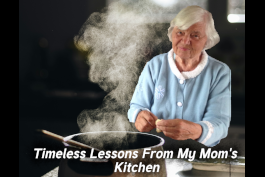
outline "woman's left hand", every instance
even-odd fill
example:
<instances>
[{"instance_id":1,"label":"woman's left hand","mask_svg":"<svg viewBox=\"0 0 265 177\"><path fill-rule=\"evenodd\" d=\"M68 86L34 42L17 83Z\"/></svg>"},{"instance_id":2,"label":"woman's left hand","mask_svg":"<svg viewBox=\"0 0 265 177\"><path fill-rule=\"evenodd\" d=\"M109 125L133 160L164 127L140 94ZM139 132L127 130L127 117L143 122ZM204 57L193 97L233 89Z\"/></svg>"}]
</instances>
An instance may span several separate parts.
<instances>
[{"instance_id":1,"label":"woman's left hand","mask_svg":"<svg viewBox=\"0 0 265 177\"><path fill-rule=\"evenodd\" d=\"M157 122L157 128L159 128L162 132L163 130L164 135L173 139L178 140L184 140L191 139L195 140L199 138L200 137L202 133L202 129L201 125L197 124L193 122L181 119L172 119L166 120L162 119L161 121Z\"/></svg>"}]
</instances>

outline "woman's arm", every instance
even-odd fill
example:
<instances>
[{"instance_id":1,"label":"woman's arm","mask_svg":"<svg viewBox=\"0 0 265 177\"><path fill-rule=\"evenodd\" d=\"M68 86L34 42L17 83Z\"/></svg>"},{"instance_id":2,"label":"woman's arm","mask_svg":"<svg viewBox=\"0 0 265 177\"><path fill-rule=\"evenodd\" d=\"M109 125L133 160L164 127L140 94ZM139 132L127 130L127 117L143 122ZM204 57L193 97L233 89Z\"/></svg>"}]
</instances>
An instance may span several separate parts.
<instances>
[{"instance_id":1,"label":"woman's arm","mask_svg":"<svg viewBox=\"0 0 265 177\"><path fill-rule=\"evenodd\" d=\"M201 122L195 122L202 126L203 131L201 137L197 141L208 146L214 146L219 143L221 139L225 138L227 136L228 130L230 124L231 116L231 70L226 66L225 69L219 72L219 73L211 89L208 100L204 116Z\"/></svg>"},{"instance_id":2,"label":"woman's arm","mask_svg":"<svg viewBox=\"0 0 265 177\"><path fill-rule=\"evenodd\" d=\"M138 83L136 87L132 98L130 104L130 108L128 111L128 117L130 122L135 122L137 116L140 111L145 110L150 111L152 103L154 88L154 84L153 82L151 70L149 62L147 62L139 78Z\"/></svg>"}]
</instances>

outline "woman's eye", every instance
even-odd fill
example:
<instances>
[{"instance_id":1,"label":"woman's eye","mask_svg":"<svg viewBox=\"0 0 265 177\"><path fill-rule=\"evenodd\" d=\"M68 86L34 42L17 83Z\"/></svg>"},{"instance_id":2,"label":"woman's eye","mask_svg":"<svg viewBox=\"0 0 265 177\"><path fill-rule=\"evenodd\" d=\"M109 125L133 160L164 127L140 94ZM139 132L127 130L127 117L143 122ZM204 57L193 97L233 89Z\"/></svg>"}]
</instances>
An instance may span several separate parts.
<instances>
[{"instance_id":1,"label":"woman's eye","mask_svg":"<svg viewBox=\"0 0 265 177\"><path fill-rule=\"evenodd\" d=\"M182 35L184 33L182 32L177 32L178 35Z\"/></svg>"},{"instance_id":2,"label":"woman's eye","mask_svg":"<svg viewBox=\"0 0 265 177\"><path fill-rule=\"evenodd\" d=\"M193 38L199 39L199 35L192 35Z\"/></svg>"}]
</instances>

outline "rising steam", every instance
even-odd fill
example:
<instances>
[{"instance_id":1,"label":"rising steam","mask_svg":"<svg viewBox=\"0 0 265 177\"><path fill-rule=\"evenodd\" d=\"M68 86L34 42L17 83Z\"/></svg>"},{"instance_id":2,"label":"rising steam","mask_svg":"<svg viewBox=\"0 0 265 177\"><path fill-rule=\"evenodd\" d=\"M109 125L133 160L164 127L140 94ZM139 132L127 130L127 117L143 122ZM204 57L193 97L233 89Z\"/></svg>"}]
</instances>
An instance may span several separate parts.
<instances>
[{"instance_id":1,"label":"rising steam","mask_svg":"<svg viewBox=\"0 0 265 177\"><path fill-rule=\"evenodd\" d=\"M153 14L154 10L158 10L156 6L145 1L138 1L129 5L130 9L122 3L114 3L101 12L93 13L84 24L78 36L75 37L75 44L80 50L90 51L87 61L90 67L89 74L89 80L97 84L105 91L110 93L104 98L103 103L100 107L94 110L83 110L77 118L77 122L81 132L102 131L136 131L129 122L127 116L129 105L140 74L146 62L150 59L155 47L159 45L164 40L166 40L167 29L168 25L166 27L154 23L146 17ZM160 34L163 30L163 35Z\"/></svg>"}]
</instances>

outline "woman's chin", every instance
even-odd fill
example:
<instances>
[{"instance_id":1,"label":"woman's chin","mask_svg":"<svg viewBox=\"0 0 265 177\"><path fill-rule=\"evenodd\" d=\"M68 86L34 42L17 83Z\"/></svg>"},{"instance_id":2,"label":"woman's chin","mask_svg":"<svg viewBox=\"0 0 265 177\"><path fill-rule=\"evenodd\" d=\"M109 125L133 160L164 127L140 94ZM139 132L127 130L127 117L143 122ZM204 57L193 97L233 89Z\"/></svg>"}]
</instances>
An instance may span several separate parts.
<instances>
[{"instance_id":1,"label":"woman's chin","mask_svg":"<svg viewBox=\"0 0 265 177\"><path fill-rule=\"evenodd\" d=\"M181 52L177 54L181 59L185 60L190 58L190 54L185 52L186 53Z\"/></svg>"}]
</instances>

